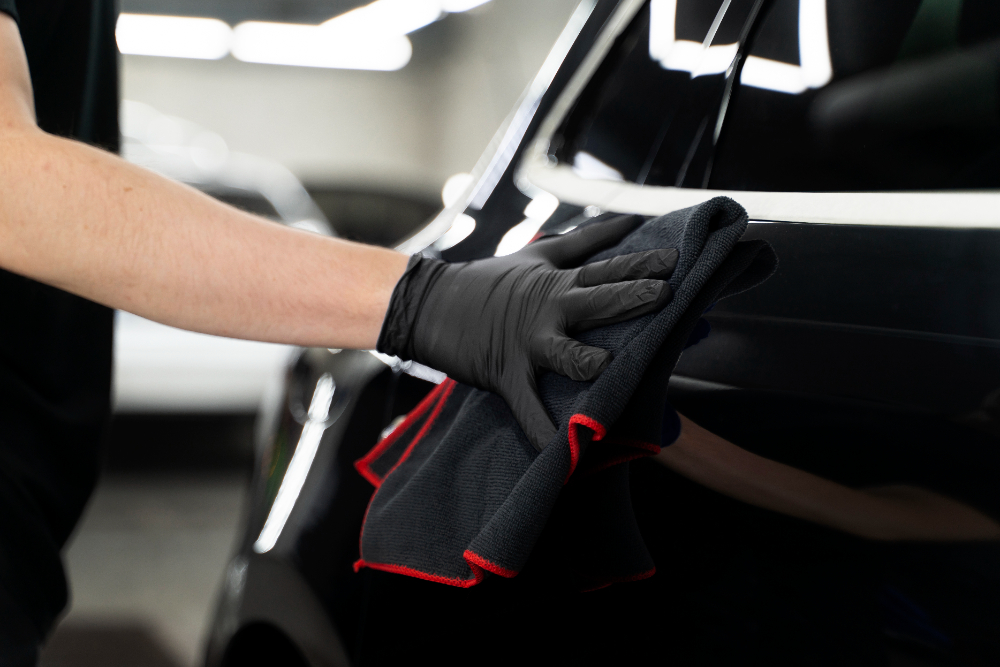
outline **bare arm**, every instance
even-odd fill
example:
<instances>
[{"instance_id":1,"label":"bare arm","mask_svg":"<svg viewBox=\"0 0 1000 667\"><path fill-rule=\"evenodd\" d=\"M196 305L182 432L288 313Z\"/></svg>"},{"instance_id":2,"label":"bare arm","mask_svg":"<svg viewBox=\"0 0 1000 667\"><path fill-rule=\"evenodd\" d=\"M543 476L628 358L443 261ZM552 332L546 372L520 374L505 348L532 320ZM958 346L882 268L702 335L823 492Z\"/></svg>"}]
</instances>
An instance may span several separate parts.
<instances>
[{"instance_id":1,"label":"bare arm","mask_svg":"<svg viewBox=\"0 0 1000 667\"><path fill-rule=\"evenodd\" d=\"M403 271L408 258L392 251L323 237L281 226L229 207L201 193L81 143L45 134L35 124L30 77L16 24L8 15L0 15L0 267L116 308L124 309L163 323L202 332L257 340L343 348L374 348L392 290Z\"/></svg>"},{"instance_id":2,"label":"bare arm","mask_svg":"<svg viewBox=\"0 0 1000 667\"><path fill-rule=\"evenodd\" d=\"M947 497L920 488L899 485L860 490L852 489L789 466L756 455L738 447L681 416L682 429L680 437L673 445L663 448L656 458L670 469L694 481L726 495L753 505L817 523L870 539L892 541L931 541L1000 540L1000 525L975 509Z\"/></svg>"}]
</instances>

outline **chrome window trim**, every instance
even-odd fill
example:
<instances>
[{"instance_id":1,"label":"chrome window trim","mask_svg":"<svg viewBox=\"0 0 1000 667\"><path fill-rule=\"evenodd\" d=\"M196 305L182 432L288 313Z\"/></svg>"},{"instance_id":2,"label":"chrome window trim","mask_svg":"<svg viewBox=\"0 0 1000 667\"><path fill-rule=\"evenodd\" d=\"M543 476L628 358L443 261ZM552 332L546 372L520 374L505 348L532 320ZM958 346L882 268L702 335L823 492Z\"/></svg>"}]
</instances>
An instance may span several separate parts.
<instances>
[{"instance_id":1,"label":"chrome window trim","mask_svg":"<svg viewBox=\"0 0 1000 667\"><path fill-rule=\"evenodd\" d=\"M527 150L516 175L517 186L531 197L541 191L551 193L562 202L583 207L595 206L604 211L655 216L700 203L716 196L729 196L744 206L753 221L889 226L1000 229L1000 191L852 192L819 193L708 190L659 186L643 186L621 181L581 178L569 166L554 163L549 154L551 139L623 30L646 0L625 0L619 7L540 127L532 146Z\"/></svg>"}]
</instances>

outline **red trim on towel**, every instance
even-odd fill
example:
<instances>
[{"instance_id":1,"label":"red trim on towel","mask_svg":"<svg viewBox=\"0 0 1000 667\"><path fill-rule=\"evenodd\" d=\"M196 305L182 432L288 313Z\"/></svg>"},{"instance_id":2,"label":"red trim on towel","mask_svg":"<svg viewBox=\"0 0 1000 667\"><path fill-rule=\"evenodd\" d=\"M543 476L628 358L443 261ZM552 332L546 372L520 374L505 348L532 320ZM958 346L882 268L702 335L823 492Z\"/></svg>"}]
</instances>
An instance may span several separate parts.
<instances>
[{"instance_id":1,"label":"red trim on towel","mask_svg":"<svg viewBox=\"0 0 1000 667\"><path fill-rule=\"evenodd\" d=\"M615 577L589 588L585 588L580 592L590 592L606 588L616 583L623 583L639 581L652 577L656 572L656 568L654 567L647 571L633 575L622 577Z\"/></svg>"},{"instance_id":2,"label":"red trim on towel","mask_svg":"<svg viewBox=\"0 0 1000 667\"><path fill-rule=\"evenodd\" d=\"M446 389L450 393L451 389L447 385L454 385L454 380L446 379L429 393L388 436L379 442L363 457L354 463L356 470L375 487L379 488L385 476L381 477L371 469L371 465L417 421L439 398Z\"/></svg>"},{"instance_id":3,"label":"red trim on towel","mask_svg":"<svg viewBox=\"0 0 1000 667\"><path fill-rule=\"evenodd\" d=\"M469 588L482 582L485 578L487 571L508 578L518 575L517 571L504 568L478 555L470 550L466 550L463 555L473 574L472 579L452 578L425 572L406 566L392 564L374 563L359 559L352 565L355 573L366 567L372 569L409 576L420 579L463 588Z\"/></svg>"},{"instance_id":4,"label":"red trim on towel","mask_svg":"<svg viewBox=\"0 0 1000 667\"><path fill-rule=\"evenodd\" d=\"M516 577L518 571L505 568L496 564L469 550L463 552L463 557L474 571L478 568L508 578Z\"/></svg>"},{"instance_id":5,"label":"red trim on towel","mask_svg":"<svg viewBox=\"0 0 1000 667\"><path fill-rule=\"evenodd\" d=\"M367 506L359 535L359 555L363 556L361 546L362 537L368 514L382 481L398 468L400 464L404 462L412 452L415 446L426 434L431 428L457 383L449 378L443 382L414 409L404 422L409 421L413 413L424 412L434 402L433 395L440 394L433 410L414 439L400 458L379 482ZM405 570L415 573L410 575L425 579L439 576L422 573L403 566L387 564L375 564L367 563L362 557L355 564L355 572L362 567L367 567L406 574ZM385 449L383 443L379 443L369 454L355 464L361 474L371 481L358 466L363 462L367 467L375 458L371 454L380 448ZM386 439L393 438L405 431L400 424ZM440 578L430 580L459 586L463 584ZM376 477L372 471L372 477ZM397 568L391 570L386 568Z\"/></svg>"},{"instance_id":6,"label":"red trim on towel","mask_svg":"<svg viewBox=\"0 0 1000 667\"><path fill-rule=\"evenodd\" d=\"M359 558L353 565L355 573L364 567L396 574L401 574L433 582L464 588L469 588L482 582L485 577L484 571L478 567L471 567L474 575L472 579L451 578L423 572L409 567L390 564L371 563Z\"/></svg>"},{"instance_id":7,"label":"red trim on towel","mask_svg":"<svg viewBox=\"0 0 1000 667\"><path fill-rule=\"evenodd\" d=\"M416 446L429 431L435 422L445 405L452 392L457 384L455 380L447 379L438 386L441 388L441 394L439 400L423 425L402 455L385 476L386 478L393 473L409 456Z\"/></svg>"},{"instance_id":8,"label":"red trim on towel","mask_svg":"<svg viewBox=\"0 0 1000 667\"><path fill-rule=\"evenodd\" d=\"M593 431L591 438L592 441L599 441L606 435L606 429L601 423L590 417L579 413L572 415L569 421L568 432L568 436L570 448L570 465L566 480L567 483L579 463L581 452L576 426L583 426Z\"/></svg>"}]
</instances>

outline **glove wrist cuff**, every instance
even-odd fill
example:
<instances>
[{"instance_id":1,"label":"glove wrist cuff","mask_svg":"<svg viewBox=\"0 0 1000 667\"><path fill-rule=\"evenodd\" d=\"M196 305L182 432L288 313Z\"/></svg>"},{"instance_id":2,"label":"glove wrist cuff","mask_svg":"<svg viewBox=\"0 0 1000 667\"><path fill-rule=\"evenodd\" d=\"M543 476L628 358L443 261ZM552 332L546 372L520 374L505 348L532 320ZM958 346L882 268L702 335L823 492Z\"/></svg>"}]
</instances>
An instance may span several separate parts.
<instances>
[{"instance_id":1,"label":"glove wrist cuff","mask_svg":"<svg viewBox=\"0 0 1000 667\"><path fill-rule=\"evenodd\" d=\"M403 359L414 360L415 354L413 336L413 332L420 309L431 286L435 281L438 273L435 268L443 263L417 254L412 255L403 274L394 288L383 324L377 341L376 350L381 353L396 356Z\"/></svg>"}]
</instances>

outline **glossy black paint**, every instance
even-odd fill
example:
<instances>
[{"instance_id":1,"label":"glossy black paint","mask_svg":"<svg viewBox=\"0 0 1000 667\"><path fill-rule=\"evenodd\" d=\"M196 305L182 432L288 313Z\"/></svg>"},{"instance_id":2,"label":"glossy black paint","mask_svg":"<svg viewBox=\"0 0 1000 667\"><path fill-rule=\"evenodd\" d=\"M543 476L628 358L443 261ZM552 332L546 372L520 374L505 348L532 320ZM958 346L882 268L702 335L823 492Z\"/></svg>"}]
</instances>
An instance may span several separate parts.
<instances>
[{"instance_id":1,"label":"glossy black paint","mask_svg":"<svg viewBox=\"0 0 1000 667\"><path fill-rule=\"evenodd\" d=\"M976 411L1000 385L1000 263L1000 231L774 223L751 225L747 238L767 238L782 260L777 274L760 288L721 303L709 316L714 334L683 358L678 373L734 386L770 388L837 397L875 400L907 407L931 409L956 418ZM734 355L753 364L726 364Z\"/></svg>"}]
</instances>

